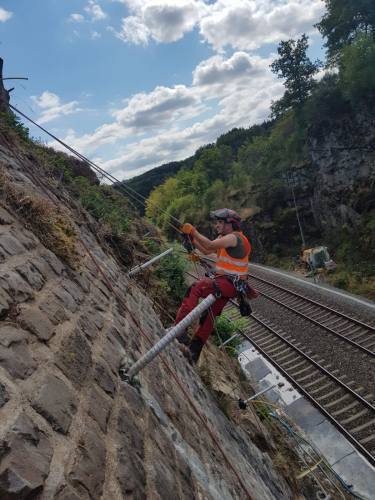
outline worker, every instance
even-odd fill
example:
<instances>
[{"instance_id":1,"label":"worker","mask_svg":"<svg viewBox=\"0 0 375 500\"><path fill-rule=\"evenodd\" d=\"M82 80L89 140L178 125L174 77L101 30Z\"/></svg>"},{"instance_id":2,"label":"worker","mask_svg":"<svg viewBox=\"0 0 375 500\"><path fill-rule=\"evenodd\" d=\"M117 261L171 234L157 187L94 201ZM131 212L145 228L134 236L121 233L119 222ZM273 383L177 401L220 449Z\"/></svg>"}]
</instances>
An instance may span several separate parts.
<instances>
[{"instance_id":1,"label":"worker","mask_svg":"<svg viewBox=\"0 0 375 500\"><path fill-rule=\"evenodd\" d=\"M208 311L201 316L199 326L188 348L184 353L191 357L192 362L197 362L203 347L213 330L214 326L213 319L220 314L230 298L234 298L237 293L238 283L242 280L247 280L249 256L251 251L251 246L248 240L241 230L241 217L233 210L224 208L209 213L214 222L214 227L218 236L215 240L211 240L199 233L195 227L189 223L185 223L181 229L184 234L188 235L195 248L205 255L216 253L216 262L214 278L203 278L193 284L189 289L177 313L175 323L177 324L196 307L200 298L205 298L212 293L218 298Z\"/></svg>"}]
</instances>

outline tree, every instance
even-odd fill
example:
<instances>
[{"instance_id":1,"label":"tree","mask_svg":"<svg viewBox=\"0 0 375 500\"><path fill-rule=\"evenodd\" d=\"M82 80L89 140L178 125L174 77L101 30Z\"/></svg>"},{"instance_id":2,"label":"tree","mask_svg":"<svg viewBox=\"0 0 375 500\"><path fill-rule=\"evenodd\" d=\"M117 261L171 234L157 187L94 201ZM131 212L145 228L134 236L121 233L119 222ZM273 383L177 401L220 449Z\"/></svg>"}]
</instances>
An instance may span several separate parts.
<instances>
[{"instance_id":1,"label":"tree","mask_svg":"<svg viewBox=\"0 0 375 500\"><path fill-rule=\"evenodd\" d=\"M361 104L365 105L368 110L370 106L373 108L375 104L375 41L371 35L360 34L352 43L344 48L340 60L340 85L344 96L355 106Z\"/></svg>"},{"instance_id":2,"label":"tree","mask_svg":"<svg viewBox=\"0 0 375 500\"><path fill-rule=\"evenodd\" d=\"M325 0L326 7L327 11L320 22L316 25L323 37L327 39L325 46L327 49L328 62L332 65L338 63L342 48L346 45L351 44L356 37L360 34L369 34L375 37L375 4L374 0Z\"/></svg>"},{"instance_id":3,"label":"tree","mask_svg":"<svg viewBox=\"0 0 375 500\"><path fill-rule=\"evenodd\" d=\"M299 109L307 99L315 85L315 81L313 77L319 70L321 66L321 62L317 60L313 63L306 54L308 47L308 38L304 33L301 38L296 41L295 40L281 41L278 47L279 58L274 61L270 66L273 73L277 74L278 78L285 79L284 85L286 89L284 95L280 100L273 102L271 108L273 116L276 117L291 109Z\"/></svg>"}]
</instances>

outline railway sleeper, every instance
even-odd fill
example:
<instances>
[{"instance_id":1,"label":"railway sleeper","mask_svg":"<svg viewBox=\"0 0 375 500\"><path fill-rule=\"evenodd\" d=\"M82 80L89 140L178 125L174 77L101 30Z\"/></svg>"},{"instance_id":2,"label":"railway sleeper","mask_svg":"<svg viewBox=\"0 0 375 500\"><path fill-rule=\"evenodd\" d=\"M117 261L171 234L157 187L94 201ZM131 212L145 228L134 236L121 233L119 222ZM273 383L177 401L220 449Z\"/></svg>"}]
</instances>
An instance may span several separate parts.
<instances>
[{"instance_id":1,"label":"railway sleeper","mask_svg":"<svg viewBox=\"0 0 375 500\"><path fill-rule=\"evenodd\" d=\"M350 340L354 341L358 341L357 340L362 338L362 337L370 335L368 331L363 331L358 334L360 335L355 335L353 338L352 336Z\"/></svg>"},{"instance_id":2,"label":"railway sleeper","mask_svg":"<svg viewBox=\"0 0 375 500\"><path fill-rule=\"evenodd\" d=\"M369 349L372 348L375 344L375 339L372 339L370 338L362 342L362 346L365 347L367 348L365 349ZM370 341L370 342L368 345L367 342Z\"/></svg>"},{"instance_id":3,"label":"railway sleeper","mask_svg":"<svg viewBox=\"0 0 375 500\"><path fill-rule=\"evenodd\" d=\"M321 396L316 398L319 402L326 400L328 398L330 398L335 395L342 392L343 389L340 387L336 387L335 389L330 392L325 394Z\"/></svg>"},{"instance_id":4,"label":"railway sleeper","mask_svg":"<svg viewBox=\"0 0 375 500\"><path fill-rule=\"evenodd\" d=\"M343 401L344 401L350 397L354 397L350 394L349 393L345 394L340 398L336 400L331 402L324 405L325 409L334 407L335 406Z\"/></svg>"},{"instance_id":5,"label":"railway sleeper","mask_svg":"<svg viewBox=\"0 0 375 500\"><path fill-rule=\"evenodd\" d=\"M375 424L375 418L372 419L354 428L349 431L350 433L355 434L362 431L367 428Z\"/></svg>"},{"instance_id":6,"label":"railway sleeper","mask_svg":"<svg viewBox=\"0 0 375 500\"><path fill-rule=\"evenodd\" d=\"M282 363L286 360L292 356L293 357L295 357L295 352L292 350L288 350L288 352L285 356L277 357L277 361L278 363Z\"/></svg>"},{"instance_id":7,"label":"railway sleeper","mask_svg":"<svg viewBox=\"0 0 375 500\"><path fill-rule=\"evenodd\" d=\"M351 416L339 422L343 425L346 425L350 423L368 413L368 410L366 409L361 410L363 411L358 412Z\"/></svg>"},{"instance_id":8,"label":"railway sleeper","mask_svg":"<svg viewBox=\"0 0 375 500\"><path fill-rule=\"evenodd\" d=\"M304 388L307 389L317 384L326 380L327 380L327 377L324 375L315 380L308 383L309 384L304 385Z\"/></svg>"},{"instance_id":9,"label":"railway sleeper","mask_svg":"<svg viewBox=\"0 0 375 500\"><path fill-rule=\"evenodd\" d=\"M327 383L323 385L318 387L318 388L308 392L312 395L317 394L322 391L328 388L329 387L330 387L335 383L332 381L328 381ZM306 389L306 386L305 387Z\"/></svg>"},{"instance_id":10,"label":"railway sleeper","mask_svg":"<svg viewBox=\"0 0 375 500\"><path fill-rule=\"evenodd\" d=\"M356 400L344 407L332 412L332 415L335 417L343 414L353 409L360 404L360 402Z\"/></svg>"},{"instance_id":11,"label":"railway sleeper","mask_svg":"<svg viewBox=\"0 0 375 500\"><path fill-rule=\"evenodd\" d=\"M298 368L298 367L303 365L307 362L304 359L296 363L299 359L299 358L294 359L296 360L292 360L286 363L283 363L283 368L289 370ZM290 367L291 363L293 365ZM296 364L293 364L294 363Z\"/></svg>"},{"instance_id":12,"label":"railway sleeper","mask_svg":"<svg viewBox=\"0 0 375 500\"><path fill-rule=\"evenodd\" d=\"M283 354L287 352L288 351L290 351L290 347L285 345L283 342L278 348L271 350L273 351L268 351L270 352L268 353L276 358L277 356L277 355L275 356L275 352L276 354L279 350L279 354Z\"/></svg>"},{"instance_id":13,"label":"railway sleeper","mask_svg":"<svg viewBox=\"0 0 375 500\"><path fill-rule=\"evenodd\" d=\"M339 317L335 317L332 312L329 312L327 317L326 318L323 316L319 317L319 321L323 323L324 322L325 323L324 326L331 328L338 325L336 324L343 321L343 318ZM346 326L346 323L341 326ZM328 321L328 322L325 321L329 320Z\"/></svg>"},{"instance_id":14,"label":"railway sleeper","mask_svg":"<svg viewBox=\"0 0 375 500\"><path fill-rule=\"evenodd\" d=\"M372 433L372 434L364 438L359 440L359 442L363 445L367 444L372 441L375 441L375 433Z\"/></svg>"},{"instance_id":15,"label":"railway sleeper","mask_svg":"<svg viewBox=\"0 0 375 500\"><path fill-rule=\"evenodd\" d=\"M293 374L293 370L289 370L294 378L298 376L303 373L308 372L306 371L314 372L314 366L313 368L310 364L304 368L303 369L298 371L294 373ZM311 372L310 375L311 377Z\"/></svg>"},{"instance_id":16,"label":"railway sleeper","mask_svg":"<svg viewBox=\"0 0 375 500\"><path fill-rule=\"evenodd\" d=\"M306 375L308 376L305 376L299 379L298 382L303 382L308 379L312 377L310 375ZM330 373L334 375L338 373L338 370L334 370ZM328 376L326 375L323 377L325 378Z\"/></svg>"}]
</instances>

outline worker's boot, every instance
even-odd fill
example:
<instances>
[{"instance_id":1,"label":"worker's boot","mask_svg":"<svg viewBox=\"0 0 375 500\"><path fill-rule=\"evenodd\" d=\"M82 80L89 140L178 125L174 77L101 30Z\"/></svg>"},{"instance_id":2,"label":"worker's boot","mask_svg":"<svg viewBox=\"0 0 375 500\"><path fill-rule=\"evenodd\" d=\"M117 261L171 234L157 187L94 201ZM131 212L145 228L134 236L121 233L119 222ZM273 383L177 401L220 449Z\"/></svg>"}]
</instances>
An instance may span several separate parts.
<instances>
[{"instance_id":1,"label":"worker's boot","mask_svg":"<svg viewBox=\"0 0 375 500\"><path fill-rule=\"evenodd\" d=\"M190 344L189 348L191 355L192 362L195 364L197 363L204 344L200 338L196 336L194 336Z\"/></svg>"}]
</instances>

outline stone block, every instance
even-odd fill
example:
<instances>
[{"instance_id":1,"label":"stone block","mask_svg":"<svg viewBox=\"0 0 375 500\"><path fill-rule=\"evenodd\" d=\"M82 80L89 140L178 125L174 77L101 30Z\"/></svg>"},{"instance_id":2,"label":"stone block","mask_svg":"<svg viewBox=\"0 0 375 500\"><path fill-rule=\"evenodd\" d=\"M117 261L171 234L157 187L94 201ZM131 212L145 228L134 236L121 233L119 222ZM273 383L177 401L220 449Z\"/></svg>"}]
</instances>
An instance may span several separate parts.
<instances>
[{"instance_id":1,"label":"stone block","mask_svg":"<svg viewBox=\"0 0 375 500\"><path fill-rule=\"evenodd\" d=\"M27 343L28 336L26 331L10 326L5 326L0 329L0 366L3 366L13 378L24 379L31 375L36 369L36 364L30 353Z\"/></svg>"},{"instance_id":2,"label":"stone block","mask_svg":"<svg viewBox=\"0 0 375 500\"><path fill-rule=\"evenodd\" d=\"M5 318L8 313L12 300L10 296L1 288L0 289L0 319Z\"/></svg>"},{"instance_id":3,"label":"stone block","mask_svg":"<svg viewBox=\"0 0 375 500\"><path fill-rule=\"evenodd\" d=\"M19 302L23 302L31 299L34 295L34 293L30 286L24 281L18 273L11 271L0 272L0 286L14 301Z\"/></svg>"},{"instance_id":4,"label":"stone block","mask_svg":"<svg viewBox=\"0 0 375 500\"><path fill-rule=\"evenodd\" d=\"M15 221L14 217L11 216L8 211L7 212L4 208L0 207L0 225L10 225Z\"/></svg>"},{"instance_id":5,"label":"stone block","mask_svg":"<svg viewBox=\"0 0 375 500\"><path fill-rule=\"evenodd\" d=\"M80 438L77 449L77 455L69 475L69 479L73 486L77 488L83 488L89 492L91 498L96 499L101 498L105 476L106 449L103 441L93 427L86 426L84 434Z\"/></svg>"},{"instance_id":6,"label":"stone block","mask_svg":"<svg viewBox=\"0 0 375 500\"><path fill-rule=\"evenodd\" d=\"M40 303L39 307L47 316L50 321L55 325L60 324L69 319L69 317L66 312L64 308L59 301L55 298L49 296L45 301Z\"/></svg>"},{"instance_id":7,"label":"stone block","mask_svg":"<svg viewBox=\"0 0 375 500\"><path fill-rule=\"evenodd\" d=\"M96 337L99 331L97 327L93 321L92 320L89 313L85 314L83 314L79 319L77 323L77 326L79 329L85 336L89 341L93 341Z\"/></svg>"},{"instance_id":8,"label":"stone block","mask_svg":"<svg viewBox=\"0 0 375 500\"><path fill-rule=\"evenodd\" d=\"M89 415L98 423L101 430L106 434L107 428L107 424L113 402L104 395L101 391L94 387L91 390L89 402Z\"/></svg>"},{"instance_id":9,"label":"stone block","mask_svg":"<svg viewBox=\"0 0 375 500\"><path fill-rule=\"evenodd\" d=\"M113 373L117 376L120 365L121 360L123 356L123 350L121 346L116 339L112 338L108 335L107 336L106 341L103 346L103 350L101 355L107 363L107 364L111 369Z\"/></svg>"},{"instance_id":10,"label":"stone block","mask_svg":"<svg viewBox=\"0 0 375 500\"><path fill-rule=\"evenodd\" d=\"M135 388L128 384L121 384L120 389L120 394L123 399L129 407L131 407L132 411L136 416L140 417L144 414L145 410L145 404L143 399L139 392Z\"/></svg>"},{"instance_id":11,"label":"stone block","mask_svg":"<svg viewBox=\"0 0 375 500\"><path fill-rule=\"evenodd\" d=\"M90 280L85 276L81 273L75 272L73 277L72 279L80 286L84 293L88 293L89 292L91 287Z\"/></svg>"},{"instance_id":12,"label":"stone block","mask_svg":"<svg viewBox=\"0 0 375 500\"><path fill-rule=\"evenodd\" d=\"M72 419L76 411L76 399L72 391L65 382L52 375L48 375L42 383L38 394L32 403L33 408L40 413L51 425L53 429L64 434L68 432Z\"/></svg>"},{"instance_id":13,"label":"stone block","mask_svg":"<svg viewBox=\"0 0 375 500\"><path fill-rule=\"evenodd\" d=\"M44 285L45 281L43 277L30 261L27 261L21 266L16 267L16 270L22 277L32 288L37 290L41 290Z\"/></svg>"},{"instance_id":14,"label":"stone block","mask_svg":"<svg viewBox=\"0 0 375 500\"><path fill-rule=\"evenodd\" d=\"M62 284L62 286L65 290L74 300L77 304L81 304L82 303L84 299L84 295L79 288L74 282L66 280Z\"/></svg>"},{"instance_id":15,"label":"stone block","mask_svg":"<svg viewBox=\"0 0 375 500\"><path fill-rule=\"evenodd\" d=\"M8 255L12 256L17 255L22 253L26 250L25 249L22 244L17 241L17 239L10 234L4 233L6 234L1 234L0 242L0 246Z\"/></svg>"},{"instance_id":16,"label":"stone block","mask_svg":"<svg viewBox=\"0 0 375 500\"><path fill-rule=\"evenodd\" d=\"M46 252L43 256L43 257L47 262L56 275L61 275L65 268L65 267L57 257L50 251L46 251Z\"/></svg>"},{"instance_id":17,"label":"stone block","mask_svg":"<svg viewBox=\"0 0 375 500\"><path fill-rule=\"evenodd\" d=\"M2 448L4 451L0 466L0 498L6 500L10 499L19 500L34 498L40 493L43 488L45 480L48 474L53 451L48 438L34 423L27 415L22 414L17 417L15 422L6 435Z\"/></svg>"},{"instance_id":18,"label":"stone block","mask_svg":"<svg viewBox=\"0 0 375 500\"><path fill-rule=\"evenodd\" d=\"M72 296L65 290L62 288L55 288L53 292L55 296L56 296L63 307L73 313L77 311L78 307Z\"/></svg>"},{"instance_id":19,"label":"stone block","mask_svg":"<svg viewBox=\"0 0 375 500\"><path fill-rule=\"evenodd\" d=\"M120 409L117 422L117 441L118 445L128 450L131 450L132 456L135 455L142 461L144 457L144 431L143 426L144 424L143 419L135 418L128 406Z\"/></svg>"},{"instance_id":20,"label":"stone block","mask_svg":"<svg viewBox=\"0 0 375 500\"><path fill-rule=\"evenodd\" d=\"M127 450L126 448L120 447L117 453L117 458L118 462L117 469L117 478L119 482L123 498L131 498L135 500L146 500L147 498L146 483L147 485L145 469L142 461L132 454L131 450Z\"/></svg>"},{"instance_id":21,"label":"stone block","mask_svg":"<svg viewBox=\"0 0 375 500\"><path fill-rule=\"evenodd\" d=\"M94 367L93 374L94 379L102 389L105 392L113 398L116 391L116 386L114 378L108 368L102 362L97 362Z\"/></svg>"},{"instance_id":22,"label":"stone block","mask_svg":"<svg viewBox=\"0 0 375 500\"><path fill-rule=\"evenodd\" d=\"M82 386L85 380L91 365L91 348L86 340L78 331L74 331L68 338L64 339L59 351L56 355L56 365L61 369L68 379L69 379L77 386Z\"/></svg>"},{"instance_id":23,"label":"stone block","mask_svg":"<svg viewBox=\"0 0 375 500\"><path fill-rule=\"evenodd\" d=\"M35 257L30 261L32 264L38 271L43 277L46 280L52 277L54 277L55 274L47 262L43 257L39 257L39 258Z\"/></svg>"},{"instance_id":24,"label":"stone block","mask_svg":"<svg viewBox=\"0 0 375 500\"><path fill-rule=\"evenodd\" d=\"M42 313L39 309L22 307L19 314L17 318L22 327L26 329L37 336L40 340L45 341L49 340L54 333L54 326L45 314Z\"/></svg>"},{"instance_id":25,"label":"stone block","mask_svg":"<svg viewBox=\"0 0 375 500\"><path fill-rule=\"evenodd\" d=\"M8 402L10 398L5 386L4 385L0 383L0 408L2 407Z\"/></svg>"},{"instance_id":26,"label":"stone block","mask_svg":"<svg viewBox=\"0 0 375 500\"><path fill-rule=\"evenodd\" d=\"M12 229L12 234L19 242L21 244L28 250L35 248L39 241L33 233L29 231L22 227L22 231L17 231Z\"/></svg>"},{"instance_id":27,"label":"stone block","mask_svg":"<svg viewBox=\"0 0 375 500\"><path fill-rule=\"evenodd\" d=\"M73 489L68 485L65 484L59 487L58 487L57 491L53 498L55 499L53 500L82 500L82 496L73 491Z\"/></svg>"}]
</instances>

